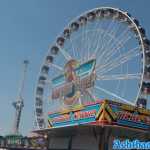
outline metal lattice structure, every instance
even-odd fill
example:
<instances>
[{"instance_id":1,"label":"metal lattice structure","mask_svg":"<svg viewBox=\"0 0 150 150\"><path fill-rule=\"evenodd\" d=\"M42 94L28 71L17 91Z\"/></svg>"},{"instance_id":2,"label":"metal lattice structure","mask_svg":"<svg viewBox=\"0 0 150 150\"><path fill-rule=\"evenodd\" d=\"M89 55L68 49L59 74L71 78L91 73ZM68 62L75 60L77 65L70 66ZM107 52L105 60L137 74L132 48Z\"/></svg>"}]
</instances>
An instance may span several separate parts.
<instances>
[{"instance_id":1,"label":"metal lattice structure","mask_svg":"<svg viewBox=\"0 0 150 150\"><path fill-rule=\"evenodd\" d=\"M61 34L57 37L55 42L50 47L41 67L35 92L35 117L37 128L45 128L46 125L44 112L46 111L45 106L51 111L60 111L64 109L69 108L76 104L84 104L94 100L106 98L127 103L131 105L146 105L146 98L149 93L150 95L150 42L147 38L144 30L140 25L138 20L134 18L128 13L119 9L110 7L100 7L86 12L71 21ZM71 83L78 80L73 75L73 69L79 70L83 66L89 65L91 61L95 62L90 76L93 80L92 85L88 86L85 88L79 89L80 95L76 101L68 105L65 100L66 95L63 89L59 90L60 95L54 96L58 89L54 90L53 82L55 77L60 79L60 74L63 79L62 83L65 82L68 69L70 69L73 77ZM45 98L47 98L50 97L50 103L45 105ZM73 87L71 84L71 90Z\"/></svg>"},{"instance_id":2,"label":"metal lattice structure","mask_svg":"<svg viewBox=\"0 0 150 150\"><path fill-rule=\"evenodd\" d=\"M24 88L25 80L27 70L28 62L29 64L28 60L25 60L23 63L24 67L23 65L23 73L20 86L19 89L18 96L15 102L13 102L13 105L15 109L15 118L14 122L13 131L14 134L18 134L19 132L19 128L21 116L22 110L24 106L24 100L22 96Z\"/></svg>"}]
</instances>

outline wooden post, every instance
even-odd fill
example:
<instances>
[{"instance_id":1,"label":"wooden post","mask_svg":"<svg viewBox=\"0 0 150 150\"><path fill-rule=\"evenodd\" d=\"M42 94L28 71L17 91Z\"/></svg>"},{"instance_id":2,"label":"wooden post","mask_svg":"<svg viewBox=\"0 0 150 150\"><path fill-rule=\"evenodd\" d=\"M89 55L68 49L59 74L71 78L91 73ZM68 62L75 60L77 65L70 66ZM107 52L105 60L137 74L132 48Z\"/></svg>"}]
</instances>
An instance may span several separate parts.
<instances>
[{"instance_id":1,"label":"wooden post","mask_svg":"<svg viewBox=\"0 0 150 150\"><path fill-rule=\"evenodd\" d=\"M111 132L112 131L106 128L103 128L101 134L100 133L99 144L99 150L112 150L113 142L113 138Z\"/></svg>"},{"instance_id":2,"label":"wooden post","mask_svg":"<svg viewBox=\"0 0 150 150\"><path fill-rule=\"evenodd\" d=\"M72 148L72 136L70 136L68 144L68 150L71 150Z\"/></svg>"}]
</instances>

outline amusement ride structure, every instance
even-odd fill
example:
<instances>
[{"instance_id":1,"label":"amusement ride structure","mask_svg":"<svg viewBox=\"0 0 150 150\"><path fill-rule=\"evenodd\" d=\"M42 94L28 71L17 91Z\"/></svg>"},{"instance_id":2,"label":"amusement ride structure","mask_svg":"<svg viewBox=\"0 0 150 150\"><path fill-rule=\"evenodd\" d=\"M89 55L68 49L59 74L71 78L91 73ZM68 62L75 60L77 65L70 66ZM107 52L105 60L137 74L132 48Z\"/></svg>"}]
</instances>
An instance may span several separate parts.
<instances>
[{"instance_id":1,"label":"amusement ride structure","mask_svg":"<svg viewBox=\"0 0 150 150\"><path fill-rule=\"evenodd\" d=\"M17 99L14 103L13 101L13 105L16 111L15 114L15 118L14 122L13 133L17 135L18 133L19 135L19 127L21 116L22 110L24 106L24 100L22 95L23 93L24 88L25 80L27 69L27 68L29 61L27 60L26 59L23 63L24 67L23 65L23 71L22 78L20 83L21 83L20 85L18 94Z\"/></svg>"},{"instance_id":2,"label":"amusement ride structure","mask_svg":"<svg viewBox=\"0 0 150 150\"><path fill-rule=\"evenodd\" d=\"M75 106L79 105L83 105L91 102L95 102L100 99L112 99L113 101L120 102L134 106L146 107L148 95L150 94L150 81L149 83L150 75L150 41L147 39L144 28L140 25L138 20L132 17L130 14L119 9L108 7L104 7L98 8L86 12L74 19L68 24L63 31L50 46L47 55L41 68L35 94L35 118L38 129L46 128L47 119L45 120L44 110L45 106L45 99L49 97L49 101L46 105L51 112L59 112L67 109L71 109Z\"/></svg>"},{"instance_id":3,"label":"amusement ride structure","mask_svg":"<svg viewBox=\"0 0 150 150\"><path fill-rule=\"evenodd\" d=\"M113 146L113 140L118 139L122 140L127 139L133 140L137 139L141 141L146 141L150 140L150 112L149 108L150 80L150 42L147 37L144 29L140 24L138 20L133 17L128 13L117 8L107 7L100 7L86 12L77 17L70 22L58 36L55 41L51 44L40 70L35 91L35 120L36 130L34 131L38 136L34 138L21 138L20 147L29 148L53 149L74 150L111 150ZM23 105L22 96L19 99L19 107L16 107L17 116L15 128L16 133L18 131L21 109ZM6 138L5 144L8 143Z\"/></svg>"}]
</instances>

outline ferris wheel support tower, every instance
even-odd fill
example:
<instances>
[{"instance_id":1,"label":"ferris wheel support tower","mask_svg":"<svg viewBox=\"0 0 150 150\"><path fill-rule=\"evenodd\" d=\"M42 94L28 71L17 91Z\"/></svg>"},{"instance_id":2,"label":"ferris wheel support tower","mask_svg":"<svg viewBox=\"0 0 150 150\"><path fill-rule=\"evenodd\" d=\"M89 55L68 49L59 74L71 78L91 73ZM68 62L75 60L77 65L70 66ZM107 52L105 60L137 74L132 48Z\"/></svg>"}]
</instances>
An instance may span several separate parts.
<instances>
[{"instance_id":1,"label":"ferris wheel support tower","mask_svg":"<svg viewBox=\"0 0 150 150\"><path fill-rule=\"evenodd\" d=\"M28 60L24 60L23 65L24 65L23 68L22 78L20 82L20 85L17 98L15 102L14 101L12 105L14 106L15 110L15 117L14 121L13 132L14 134L18 134L19 132L19 127L20 121L22 110L24 106L24 99L22 95L23 93L25 82L26 75L27 69L29 62Z\"/></svg>"}]
</instances>

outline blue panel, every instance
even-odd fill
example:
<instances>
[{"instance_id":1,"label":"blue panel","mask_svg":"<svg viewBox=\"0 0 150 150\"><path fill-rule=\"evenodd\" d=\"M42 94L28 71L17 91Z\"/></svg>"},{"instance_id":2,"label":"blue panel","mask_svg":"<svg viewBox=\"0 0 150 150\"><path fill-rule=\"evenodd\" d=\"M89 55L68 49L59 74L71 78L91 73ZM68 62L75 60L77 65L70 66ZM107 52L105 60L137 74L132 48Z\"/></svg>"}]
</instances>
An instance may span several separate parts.
<instances>
[{"instance_id":1,"label":"blue panel","mask_svg":"<svg viewBox=\"0 0 150 150\"><path fill-rule=\"evenodd\" d=\"M117 122L119 125L123 125L126 126L139 128L144 129L149 129L150 127L150 126L143 123L139 123L131 121L123 120L117 120Z\"/></svg>"},{"instance_id":2,"label":"blue panel","mask_svg":"<svg viewBox=\"0 0 150 150\"><path fill-rule=\"evenodd\" d=\"M78 67L75 69L75 72L77 76L82 78L84 76L90 75L92 72L95 66L95 62L96 64L95 60L91 60L87 62L83 64L82 64ZM67 81L65 81L65 76L66 75L62 74L58 76L53 79L52 78L52 83L53 87L55 87L63 84Z\"/></svg>"},{"instance_id":3,"label":"blue panel","mask_svg":"<svg viewBox=\"0 0 150 150\"><path fill-rule=\"evenodd\" d=\"M52 84L53 86L57 86L65 83L65 76L63 75L61 75L57 77L52 80Z\"/></svg>"},{"instance_id":4,"label":"blue panel","mask_svg":"<svg viewBox=\"0 0 150 150\"><path fill-rule=\"evenodd\" d=\"M89 74L93 71L95 64L95 60L90 60L92 61L89 61L79 66L75 71L78 77L79 75L79 77L84 76Z\"/></svg>"},{"instance_id":5,"label":"blue panel","mask_svg":"<svg viewBox=\"0 0 150 150\"><path fill-rule=\"evenodd\" d=\"M67 115L69 115L70 119L66 121L57 122L53 122L53 123L51 122L53 126L54 127L70 126L75 125L84 124L92 122L94 122L96 118L95 117L96 115L93 116L93 114L91 117L87 116L89 117L84 117L79 119L77 118L76 120L75 115L76 112L71 112ZM95 105L90 105L85 107L83 110L77 111L77 114L79 111L79 113L91 111L93 110L96 111L96 114L100 108L100 104L93 104ZM62 115L58 113L59 114L49 114L48 117L51 121L52 118L52 120L58 117L62 117L66 114L63 115L62 113Z\"/></svg>"}]
</instances>

